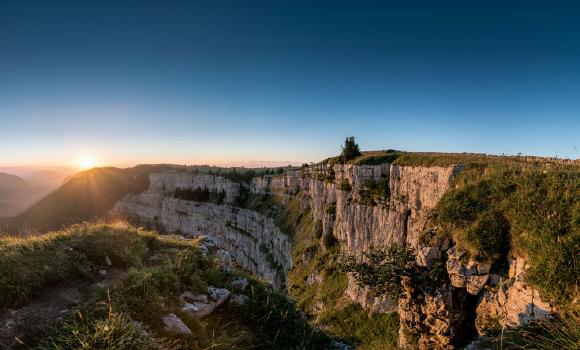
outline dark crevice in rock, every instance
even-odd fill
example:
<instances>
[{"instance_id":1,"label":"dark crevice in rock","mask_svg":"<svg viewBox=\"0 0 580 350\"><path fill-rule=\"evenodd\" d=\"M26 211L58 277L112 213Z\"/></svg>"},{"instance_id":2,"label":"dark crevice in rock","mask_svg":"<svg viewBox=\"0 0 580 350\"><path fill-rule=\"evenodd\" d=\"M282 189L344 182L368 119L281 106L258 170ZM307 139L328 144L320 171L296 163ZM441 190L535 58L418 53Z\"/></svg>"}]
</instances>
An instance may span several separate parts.
<instances>
[{"instance_id":1,"label":"dark crevice in rock","mask_svg":"<svg viewBox=\"0 0 580 350\"><path fill-rule=\"evenodd\" d=\"M477 315L476 310L479 300L479 296L472 295L466 292L466 290L462 288L454 288L453 295L453 303L458 309L458 313L462 316L458 321L456 327L456 333L452 344L461 349L477 336L477 331L475 323Z\"/></svg>"}]
</instances>

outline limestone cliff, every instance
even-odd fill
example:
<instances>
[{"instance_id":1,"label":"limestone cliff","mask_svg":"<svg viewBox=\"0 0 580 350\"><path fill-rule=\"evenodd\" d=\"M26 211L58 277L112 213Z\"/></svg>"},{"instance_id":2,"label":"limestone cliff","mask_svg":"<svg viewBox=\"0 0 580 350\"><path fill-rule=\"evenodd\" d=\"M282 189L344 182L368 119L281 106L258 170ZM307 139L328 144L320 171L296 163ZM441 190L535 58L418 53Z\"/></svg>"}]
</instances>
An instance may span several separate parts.
<instances>
[{"instance_id":1,"label":"limestone cliff","mask_svg":"<svg viewBox=\"0 0 580 350\"><path fill-rule=\"evenodd\" d=\"M241 185L218 176L185 172L166 172L151 175L149 189L144 193L126 196L114 206L113 212L142 222L156 225L167 231L192 236L207 236L213 238L218 246L230 252L237 263L269 282L278 286L284 285L287 273L291 266L291 244L289 238L276 227L271 219L252 211L235 207L230 205L238 194ZM224 190L226 194L225 203L221 205L207 202L197 202L173 198L173 194L177 188L199 188L197 187L219 192Z\"/></svg>"},{"instance_id":2,"label":"limestone cliff","mask_svg":"<svg viewBox=\"0 0 580 350\"><path fill-rule=\"evenodd\" d=\"M462 168L457 166L445 167L412 167L387 164L375 165L346 165L338 164L331 167L321 165L287 172L283 175L255 178L251 187L253 192L260 193L291 195L299 194L301 199L310 207L316 220L321 220L323 224L323 232L332 234L339 240L344 251L353 254L360 254L374 248L378 248L393 244L406 244L413 248L417 247L417 239L425 229L429 212L437 203L448 188L454 176ZM366 289L358 287L351 279L346 294L363 305L376 311L395 311L397 303L386 297L377 299L370 295ZM369 183L378 183L382 181L388 182L390 197L379 198L375 205L366 205L361 203L361 193Z\"/></svg>"},{"instance_id":3,"label":"limestone cliff","mask_svg":"<svg viewBox=\"0 0 580 350\"><path fill-rule=\"evenodd\" d=\"M310 211L315 222L321 225L323 235L332 235L339 241L341 251L359 256L372 249L395 244L408 246L416 252L416 264L428 273L435 262L440 262L448 282L435 286L416 286L404 285L406 291L400 300L393 300L387 296L375 298L364 288L357 286L351 278L344 294L374 312L398 311L401 320L400 343L402 347L419 345L422 349L455 349L477 334L485 334L491 322L502 327L517 327L532 319L549 315L553 308L541 299L537 291L525 284L526 262L521 258L512 258L510 275L504 280L492 272L489 264L464 259L464 253L448 239L431 246L422 244L419 238L427 231L437 229L428 225L430 213L453 183L454 178L462 171L462 166L430 167L403 166L392 164L368 165L337 164L333 165L320 164L287 171L283 174L255 177L250 184L235 183L222 177L185 171L151 174L149 188L145 193L127 196L115 205L114 212L173 231L194 236L204 235L214 238L219 246L229 251L238 264L279 287L286 285L288 272L292 267L292 241L280 229L272 218L249 209L236 207L237 199L244 191L259 196L279 196L283 201L298 200L302 209ZM197 188L224 194L224 203L198 202L175 197L176 190ZM305 283L321 283L321 276L309 276Z\"/></svg>"}]
</instances>

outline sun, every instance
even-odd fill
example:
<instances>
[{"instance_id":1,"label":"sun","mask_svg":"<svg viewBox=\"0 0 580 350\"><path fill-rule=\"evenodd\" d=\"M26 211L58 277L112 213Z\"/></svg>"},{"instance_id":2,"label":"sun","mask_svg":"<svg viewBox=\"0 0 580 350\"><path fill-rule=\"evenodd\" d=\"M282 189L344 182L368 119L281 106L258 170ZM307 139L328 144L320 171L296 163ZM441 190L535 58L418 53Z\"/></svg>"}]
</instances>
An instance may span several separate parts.
<instances>
[{"instance_id":1,"label":"sun","mask_svg":"<svg viewBox=\"0 0 580 350\"><path fill-rule=\"evenodd\" d=\"M79 168L83 170L89 169L95 167L96 163L96 161L94 157L89 155L84 155L79 163Z\"/></svg>"}]
</instances>

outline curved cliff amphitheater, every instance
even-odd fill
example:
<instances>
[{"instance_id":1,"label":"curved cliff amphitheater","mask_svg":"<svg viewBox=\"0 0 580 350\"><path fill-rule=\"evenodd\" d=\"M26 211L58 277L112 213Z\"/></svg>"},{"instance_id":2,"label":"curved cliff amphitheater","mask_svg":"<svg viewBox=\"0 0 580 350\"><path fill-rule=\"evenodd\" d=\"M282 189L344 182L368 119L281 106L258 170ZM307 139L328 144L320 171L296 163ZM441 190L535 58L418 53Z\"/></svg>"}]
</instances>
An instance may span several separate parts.
<instances>
[{"instance_id":1,"label":"curved cliff amphitheater","mask_svg":"<svg viewBox=\"0 0 580 350\"><path fill-rule=\"evenodd\" d=\"M119 311L133 321L120 320L136 334L149 334L156 342L130 345L136 348L157 347L174 348L202 348L208 344L216 348L391 349L480 349L524 346L539 333L547 343L573 347L578 338L550 342L549 327L578 332L578 299L580 196L578 163L539 158L505 157L464 154L437 154L395 153L369 152L343 165L334 159L277 172L267 172L251 178L194 167L173 167L150 174L147 190L127 194L109 211L112 216L163 234L137 232L145 243L98 243L103 251L92 265L104 265L95 272L110 276L118 266L124 298L146 294L174 295L172 300L139 312L122 302ZM194 260L199 272L162 276L153 288L143 281L163 273L161 260L181 271L175 254ZM384 253L389 246L411 253L397 276L390 276ZM208 329L219 329L230 337L218 334L219 342L206 340ZM270 304L277 297L284 306L282 313ZM187 257L188 244L201 256ZM394 277L396 289L379 288L389 283ZM64 344L59 336L52 336L53 344ZM135 264L131 256L143 248ZM252 306L240 312L234 305ZM205 332L197 343L190 338ZM116 252L117 245L128 251L122 254ZM370 264L379 255L383 260ZM163 332L175 334L167 339ZM42 345L51 348L50 340Z\"/></svg>"}]
</instances>

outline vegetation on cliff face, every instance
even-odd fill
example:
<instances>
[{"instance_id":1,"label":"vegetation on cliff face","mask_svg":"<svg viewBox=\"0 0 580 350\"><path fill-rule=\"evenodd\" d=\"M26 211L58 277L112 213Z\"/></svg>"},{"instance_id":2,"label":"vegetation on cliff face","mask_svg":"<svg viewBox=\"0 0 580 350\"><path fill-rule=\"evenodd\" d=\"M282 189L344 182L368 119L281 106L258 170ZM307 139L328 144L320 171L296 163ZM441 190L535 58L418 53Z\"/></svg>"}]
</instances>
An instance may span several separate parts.
<instances>
[{"instance_id":1,"label":"vegetation on cliff face","mask_svg":"<svg viewBox=\"0 0 580 350\"><path fill-rule=\"evenodd\" d=\"M190 188L176 188L173 194L173 198L191 201L200 202L209 202L214 203L219 205L223 203L226 197L226 193L225 190L219 191L210 191L206 188L198 187L194 189Z\"/></svg>"},{"instance_id":2,"label":"vegetation on cliff face","mask_svg":"<svg viewBox=\"0 0 580 350\"><path fill-rule=\"evenodd\" d=\"M331 232L323 232L322 222L314 220L312 211L302 208L298 193L294 198L285 200L278 195L251 197L246 205L273 218L279 226L285 228L294 241L292 250L293 267L288 276L288 292L291 298L295 300L299 308L305 311L310 321L314 326L323 329L330 335L356 346L360 349L395 349L398 329L398 316L394 314L369 315L369 312L343 295L348 284L347 274L340 268L339 259L340 247ZM332 244L328 243L332 238Z\"/></svg>"},{"instance_id":3,"label":"vegetation on cliff face","mask_svg":"<svg viewBox=\"0 0 580 350\"><path fill-rule=\"evenodd\" d=\"M340 268L340 248L332 231L305 208L301 193L285 196L243 193L237 204L269 216L281 230L293 239L293 267L288 277L288 292L309 319L306 323L286 297L272 292L249 276L251 287L244 293L250 300L243 306L225 305L201 322L182 313L179 307L179 294L184 291L201 292L209 286L227 287L235 275L220 271L212 260L200 256L197 241L173 239L125 226L103 225L84 225L39 237L0 239L0 307L17 308L34 300L47 288L70 283L93 284L100 281L99 271L109 259L115 268L123 271L118 283L95 292L77 312L42 335L32 335L24 341L44 349L103 348L155 349L160 347L197 349L214 348L283 348L326 349L331 339L319 329L360 349L396 349L398 318L394 313L373 315L343 295L348 283L346 272L351 271L361 285L370 285L376 294L400 294L400 277L415 273L411 255L394 247L368 253L367 261L347 261L345 270ZM508 254L528 257L531 267L527 276L529 282L565 310L570 310L569 316L546 323L534 323L520 334L504 334L503 345L548 344L553 347L577 343L577 308L580 244L580 180L577 165L465 154L460 155L412 154L389 150L378 152L365 152L347 161L353 164L379 164L387 160L402 165L439 165L464 164L464 169L434 211L431 224L438 227L434 236L423 236L423 244L448 236L477 260L493 261L494 272L502 273ZM38 227L48 228L105 213L119 196L146 188L145 176L154 169L143 168L131 176L113 169L99 169L88 172L26 215ZM165 332L160 318L170 313L178 314L193 332L192 336L177 336ZM362 198L370 203L389 196L387 179L382 183L364 185ZM423 273L420 282L432 286L448 282L445 267L438 266ZM221 200L200 189L194 193L177 193L176 197L199 196L208 200ZM44 216L33 214L56 202L63 202ZM331 217L337 209L331 203L325 213ZM89 199L87 205L75 207L86 195ZM244 175L230 174L232 178L245 181ZM436 281L435 272L444 274Z\"/></svg>"},{"instance_id":4,"label":"vegetation on cliff face","mask_svg":"<svg viewBox=\"0 0 580 350\"><path fill-rule=\"evenodd\" d=\"M530 263L531 268L527 275L528 281L555 302L566 305L578 295L578 279L580 275L580 229L578 224L580 215L580 174L575 166L540 165L517 163L510 165L500 165L476 166L465 170L456 180L456 187L445 194L434 212L434 221L440 228L440 234L453 236L458 245L468 250L472 257L481 260L492 260L501 271L501 265L511 248L511 254L525 256Z\"/></svg>"},{"instance_id":5,"label":"vegetation on cliff face","mask_svg":"<svg viewBox=\"0 0 580 350\"><path fill-rule=\"evenodd\" d=\"M362 260L354 256L346 256L341 261L342 268L347 272L352 273L355 280L360 286L368 286L373 294L376 296L387 294L393 298L398 299L402 292L401 279L404 277L412 277L415 273L415 257L412 250L408 248L396 245L392 245L382 249L371 250L365 253Z\"/></svg>"},{"instance_id":6,"label":"vegetation on cliff face","mask_svg":"<svg viewBox=\"0 0 580 350\"><path fill-rule=\"evenodd\" d=\"M47 349L217 349L248 348L260 349L283 348L306 349L328 349L330 339L301 319L300 315L286 298L273 292L249 276L250 286L243 292L249 300L243 305L225 304L201 321L182 312L179 296L183 291L201 292L209 286L229 288L231 281L244 272L224 272L218 268L211 255L206 259L198 248L198 240L175 239L123 225L86 225L75 226L67 230L31 238L4 238L0 240L0 306L18 308L33 301L46 290L69 284L73 286L88 284L96 286L90 293L88 300L66 319L55 323L41 331L36 330L20 340L32 348ZM171 313L178 315L193 333L179 336L164 329L162 318ZM119 276L115 283L102 284L102 269L116 269Z\"/></svg>"}]
</instances>

